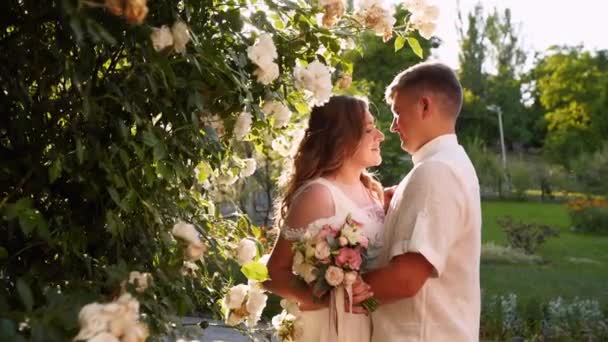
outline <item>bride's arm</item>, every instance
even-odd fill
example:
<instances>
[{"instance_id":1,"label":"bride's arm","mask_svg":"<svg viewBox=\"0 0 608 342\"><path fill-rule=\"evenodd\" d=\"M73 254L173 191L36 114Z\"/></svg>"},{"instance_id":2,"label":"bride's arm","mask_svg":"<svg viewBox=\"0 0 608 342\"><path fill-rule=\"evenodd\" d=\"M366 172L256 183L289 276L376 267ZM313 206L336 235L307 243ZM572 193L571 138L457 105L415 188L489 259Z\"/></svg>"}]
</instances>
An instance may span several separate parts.
<instances>
[{"instance_id":1,"label":"bride's arm","mask_svg":"<svg viewBox=\"0 0 608 342\"><path fill-rule=\"evenodd\" d=\"M271 280L264 282L264 287L270 291L284 298L298 302L301 310L313 310L328 306L327 304L315 302L312 292L309 287L304 286L302 287L294 286L293 283L295 277L292 272L293 255L292 248L292 241L285 238L282 233L274 247L267 265L269 271L269 275ZM286 227L297 227L304 232L309 224L321 218L329 217L334 215L334 205L329 191L322 185L314 184L294 200L285 221Z\"/></svg>"}]
</instances>

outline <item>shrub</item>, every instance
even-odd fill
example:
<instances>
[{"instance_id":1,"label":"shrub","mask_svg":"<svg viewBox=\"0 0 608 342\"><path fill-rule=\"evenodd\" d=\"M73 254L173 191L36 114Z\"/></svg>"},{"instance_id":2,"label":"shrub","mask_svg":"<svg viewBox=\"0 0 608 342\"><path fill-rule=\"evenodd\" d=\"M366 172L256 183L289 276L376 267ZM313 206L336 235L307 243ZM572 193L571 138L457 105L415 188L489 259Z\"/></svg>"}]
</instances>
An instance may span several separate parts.
<instances>
[{"instance_id":1,"label":"shrub","mask_svg":"<svg viewBox=\"0 0 608 342\"><path fill-rule=\"evenodd\" d=\"M573 226L575 231L582 232L604 234L608 234L608 201L598 198L593 198L591 199L578 199L568 202L567 205Z\"/></svg>"},{"instance_id":2,"label":"shrub","mask_svg":"<svg viewBox=\"0 0 608 342\"><path fill-rule=\"evenodd\" d=\"M535 254L538 249L548 238L559 236L559 231L546 225L527 223L515 221L509 216L507 216L497 220L498 224L502 227L507 236L508 243L511 248L524 250L523 251L528 254Z\"/></svg>"}]
</instances>

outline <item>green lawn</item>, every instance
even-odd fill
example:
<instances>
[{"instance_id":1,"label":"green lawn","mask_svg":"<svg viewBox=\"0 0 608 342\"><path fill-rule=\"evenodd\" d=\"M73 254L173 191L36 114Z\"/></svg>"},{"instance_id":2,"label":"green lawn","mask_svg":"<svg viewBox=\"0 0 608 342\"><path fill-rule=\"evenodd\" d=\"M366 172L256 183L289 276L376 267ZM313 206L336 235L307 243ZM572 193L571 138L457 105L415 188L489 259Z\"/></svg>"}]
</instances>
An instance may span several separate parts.
<instances>
[{"instance_id":1,"label":"green lawn","mask_svg":"<svg viewBox=\"0 0 608 342\"><path fill-rule=\"evenodd\" d=\"M484 243L492 241L505 246L506 238L500 226L496 223L496 219L508 215L520 221L547 224L560 230L560 237L550 239L541 247L539 255L548 261L545 265L532 265L481 264L481 285L485 295L516 293L522 301L534 300L544 302L559 296L568 299L576 297L581 298L598 299L604 306L608 304L608 236L602 236L575 234L569 230L570 221L565 206L561 204L533 202L508 202L489 201L482 203L483 217L482 239Z\"/></svg>"}]
</instances>

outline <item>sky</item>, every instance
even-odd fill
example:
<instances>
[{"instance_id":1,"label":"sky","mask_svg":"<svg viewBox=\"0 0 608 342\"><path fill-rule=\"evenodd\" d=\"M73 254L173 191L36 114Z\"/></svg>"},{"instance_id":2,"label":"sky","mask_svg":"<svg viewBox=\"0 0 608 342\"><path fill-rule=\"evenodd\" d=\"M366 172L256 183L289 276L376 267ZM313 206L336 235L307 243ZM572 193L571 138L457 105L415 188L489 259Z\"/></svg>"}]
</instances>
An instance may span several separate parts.
<instances>
[{"instance_id":1,"label":"sky","mask_svg":"<svg viewBox=\"0 0 608 342\"><path fill-rule=\"evenodd\" d=\"M559 0L429 0L427 2L437 5L441 11L437 26L436 36L442 39L443 44L432 53L434 59L440 60L454 68L458 68L458 56L459 48L458 35L456 29L458 1L464 19L479 1L483 5L485 12L495 7L503 11L506 7L511 9L513 22L520 25L520 36L523 40L523 44L526 51L542 51L553 45L576 45L583 44L585 48L591 50L608 49L608 0L579 0L573 1Z\"/></svg>"}]
</instances>

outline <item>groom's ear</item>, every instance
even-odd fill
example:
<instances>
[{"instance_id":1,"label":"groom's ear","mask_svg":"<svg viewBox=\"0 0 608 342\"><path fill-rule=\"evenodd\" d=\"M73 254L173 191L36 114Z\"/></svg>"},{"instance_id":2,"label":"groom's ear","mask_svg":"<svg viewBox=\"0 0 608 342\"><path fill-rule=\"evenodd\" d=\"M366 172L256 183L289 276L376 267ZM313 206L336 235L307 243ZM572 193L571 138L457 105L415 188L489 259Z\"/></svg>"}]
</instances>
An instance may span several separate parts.
<instances>
[{"instance_id":1,"label":"groom's ear","mask_svg":"<svg viewBox=\"0 0 608 342\"><path fill-rule=\"evenodd\" d=\"M420 103L422 111L422 118L425 119L429 117L430 113L430 108L431 102L430 98L426 96L422 96L420 99Z\"/></svg>"}]
</instances>

